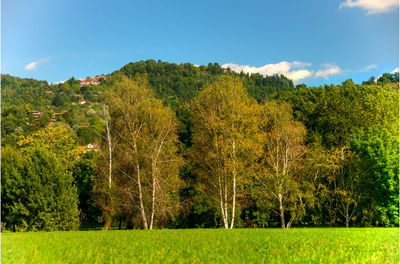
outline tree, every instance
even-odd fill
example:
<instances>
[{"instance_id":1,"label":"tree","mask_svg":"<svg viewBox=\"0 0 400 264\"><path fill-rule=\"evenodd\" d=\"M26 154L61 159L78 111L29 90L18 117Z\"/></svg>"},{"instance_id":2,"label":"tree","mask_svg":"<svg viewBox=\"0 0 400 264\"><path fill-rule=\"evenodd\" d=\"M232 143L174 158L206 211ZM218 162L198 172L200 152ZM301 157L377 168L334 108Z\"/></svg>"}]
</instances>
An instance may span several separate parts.
<instances>
[{"instance_id":1,"label":"tree","mask_svg":"<svg viewBox=\"0 0 400 264\"><path fill-rule=\"evenodd\" d=\"M94 198L94 188L95 182L98 176L97 173L97 165L99 157L98 153L94 151L88 151L81 156L73 165L71 169L72 175L74 179L74 183L77 188L79 204L78 203L78 208L80 212L80 218L81 226L95 226L99 225L99 220L98 220L102 213L99 207L95 205Z\"/></svg>"},{"instance_id":2,"label":"tree","mask_svg":"<svg viewBox=\"0 0 400 264\"><path fill-rule=\"evenodd\" d=\"M377 82L376 81L374 76L372 76L367 80L369 81L363 81L362 84L365 85L373 85Z\"/></svg>"},{"instance_id":3,"label":"tree","mask_svg":"<svg viewBox=\"0 0 400 264\"><path fill-rule=\"evenodd\" d=\"M22 150L32 147L41 147L46 149L52 152L58 156L63 162L67 167L71 165L81 153L81 151L77 149L76 137L71 129L63 125L57 125L55 126L51 126L40 130L30 135L25 136L21 137L17 143L18 147Z\"/></svg>"},{"instance_id":4,"label":"tree","mask_svg":"<svg viewBox=\"0 0 400 264\"><path fill-rule=\"evenodd\" d=\"M155 221L165 222L169 214L177 206L173 199L177 197L180 184L179 175L179 168L181 164L181 159L178 153L177 140L177 122L172 110L163 106L161 101L155 98L144 78L137 76L134 82L123 76L115 85L114 90L108 95L108 103L111 125L114 129L110 131L114 147L114 158L113 173L115 178L113 182L121 201L120 210L134 210L138 209L144 229L153 229Z\"/></svg>"},{"instance_id":5,"label":"tree","mask_svg":"<svg viewBox=\"0 0 400 264\"><path fill-rule=\"evenodd\" d=\"M399 72L394 72L396 73L384 73L377 79L377 83L380 84L394 83L398 83L399 81Z\"/></svg>"},{"instance_id":6,"label":"tree","mask_svg":"<svg viewBox=\"0 0 400 264\"><path fill-rule=\"evenodd\" d=\"M53 105L57 107L61 107L64 106L64 99L58 92L54 97L52 102L52 106Z\"/></svg>"},{"instance_id":7,"label":"tree","mask_svg":"<svg viewBox=\"0 0 400 264\"><path fill-rule=\"evenodd\" d=\"M26 219L29 215L29 210L27 209L26 194L27 190L24 189L26 180L23 174L24 162L23 157L20 152L13 148L8 146L1 148L1 197L2 205L1 207L2 221L6 228L11 227L14 232L18 230L23 230L27 228L27 224Z\"/></svg>"},{"instance_id":8,"label":"tree","mask_svg":"<svg viewBox=\"0 0 400 264\"><path fill-rule=\"evenodd\" d=\"M398 226L399 222L399 214L398 210L399 200L399 142L397 136L394 136L385 130L376 128L368 131L355 133L352 137L351 142L351 149L356 152L360 164L363 169L363 183L364 203L368 205L374 212L376 222L385 226Z\"/></svg>"},{"instance_id":9,"label":"tree","mask_svg":"<svg viewBox=\"0 0 400 264\"><path fill-rule=\"evenodd\" d=\"M346 81L340 86L330 85L332 86L306 88L301 87L289 96L289 100L293 108L296 120L304 122L307 128L307 143L322 143L325 148L329 149L349 145L350 136L359 129L366 130L370 129L374 126L387 129L390 133L397 136L399 132L398 123L399 118L398 97L399 97L398 90L394 90L387 86L380 87L376 85L356 85L351 79Z\"/></svg>"},{"instance_id":10,"label":"tree","mask_svg":"<svg viewBox=\"0 0 400 264\"><path fill-rule=\"evenodd\" d=\"M110 116L107 108L105 104L103 104L103 115L106 132L106 134L103 138L103 143L104 148L101 152L103 155L104 160L102 161L106 163L106 172L103 171L103 174L107 175L107 183L105 188L104 184L98 185L97 194L102 193L102 198L97 200L100 205L104 211L105 214L104 219L105 224L104 229L111 229L112 219L112 215L115 214L114 209L115 206L113 196L113 190L114 192L113 183L113 150L115 146L114 142L111 135L111 127Z\"/></svg>"},{"instance_id":11,"label":"tree","mask_svg":"<svg viewBox=\"0 0 400 264\"><path fill-rule=\"evenodd\" d=\"M249 98L240 80L235 78L225 77L206 87L195 100L193 108L195 124L193 130L193 158L199 167L198 172L203 181L204 189L217 203L220 208L223 221L225 228L233 228L235 222L236 204L244 183L250 175L251 160L255 158L258 147L256 143L257 129L257 105L254 100Z\"/></svg>"},{"instance_id":12,"label":"tree","mask_svg":"<svg viewBox=\"0 0 400 264\"><path fill-rule=\"evenodd\" d=\"M346 227L349 227L350 221L351 220L356 217L356 210L360 201L362 193L362 185L360 177L361 169L355 157L354 152L350 151L348 147L340 147L342 148L337 148L330 151L326 164L327 172L327 182L326 186L329 191L329 197L331 202L335 204L335 208L339 215L344 218Z\"/></svg>"},{"instance_id":13,"label":"tree","mask_svg":"<svg viewBox=\"0 0 400 264\"><path fill-rule=\"evenodd\" d=\"M62 164L54 154L42 148L33 147L24 150L23 158L20 154L12 150L8 149L3 152L7 166L2 170L2 183L5 193L2 193L4 212L6 213L6 224L12 225L18 229L54 231L52 230L72 230L78 228L79 224L79 212L77 206L78 202L77 197L77 190L73 183L73 179L72 174L64 169ZM15 165L14 169L10 169L9 165Z\"/></svg>"},{"instance_id":14,"label":"tree","mask_svg":"<svg viewBox=\"0 0 400 264\"><path fill-rule=\"evenodd\" d=\"M42 128L46 127L50 122L53 115L53 112L51 111L45 111L44 113L40 115L40 116L37 120L37 125Z\"/></svg>"},{"instance_id":15,"label":"tree","mask_svg":"<svg viewBox=\"0 0 400 264\"><path fill-rule=\"evenodd\" d=\"M294 120L291 107L288 103L278 103L274 101L264 104L261 111L261 118L260 127L263 143L263 152L260 160L261 172L257 177L265 197L271 204L273 210L280 216L281 228L290 228L293 221L300 219L305 214L305 198L310 197L310 191L307 189L308 185L301 172L302 160L306 151L304 143L304 139L306 131L302 123ZM286 225L286 218L285 213L291 214L289 220Z\"/></svg>"}]
</instances>

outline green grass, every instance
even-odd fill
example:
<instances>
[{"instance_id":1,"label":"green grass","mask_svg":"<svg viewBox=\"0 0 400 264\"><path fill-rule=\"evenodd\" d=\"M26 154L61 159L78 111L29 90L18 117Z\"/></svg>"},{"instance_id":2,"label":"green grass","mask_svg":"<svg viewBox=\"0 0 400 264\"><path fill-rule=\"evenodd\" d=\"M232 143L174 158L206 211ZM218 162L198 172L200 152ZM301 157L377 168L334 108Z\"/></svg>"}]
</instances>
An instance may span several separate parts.
<instances>
[{"instance_id":1,"label":"green grass","mask_svg":"<svg viewBox=\"0 0 400 264\"><path fill-rule=\"evenodd\" d=\"M1 253L2 263L399 263L399 228L354 228L349 229L337 228L305 228L288 230L272 229L238 229L230 230L214 229L164 230L144 231L140 230L124 231L94 231L3 233L1 237Z\"/></svg>"}]
</instances>

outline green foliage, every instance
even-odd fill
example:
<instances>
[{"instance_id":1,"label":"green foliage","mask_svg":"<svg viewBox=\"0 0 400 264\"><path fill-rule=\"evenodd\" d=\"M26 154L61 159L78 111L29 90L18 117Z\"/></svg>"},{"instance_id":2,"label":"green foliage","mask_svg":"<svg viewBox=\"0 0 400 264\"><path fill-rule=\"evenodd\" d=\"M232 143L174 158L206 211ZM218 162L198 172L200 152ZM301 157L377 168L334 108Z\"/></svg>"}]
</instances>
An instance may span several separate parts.
<instances>
[{"instance_id":1,"label":"green foliage","mask_svg":"<svg viewBox=\"0 0 400 264\"><path fill-rule=\"evenodd\" d=\"M25 185L26 179L23 171L24 167L24 160L22 155L15 149L11 147L3 147L1 151L1 195L2 207L1 205L2 222L5 223L6 228L12 228L14 231L19 230L23 230L27 228L26 216L27 218L30 213L27 207L27 203L26 198L28 190L25 189Z\"/></svg>"},{"instance_id":2,"label":"green foliage","mask_svg":"<svg viewBox=\"0 0 400 264\"><path fill-rule=\"evenodd\" d=\"M2 154L7 165L2 170L2 204L5 211L1 211L6 214L5 224L13 227L13 229L21 230L44 230L48 231L59 230L71 230L76 229L79 225L76 188L73 184L73 179L71 173L65 171L62 164L53 153L41 148L30 148L25 151L23 156L14 150L6 149ZM9 167L14 164L14 168Z\"/></svg>"},{"instance_id":3,"label":"green foliage","mask_svg":"<svg viewBox=\"0 0 400 264\"><path fill-rule=\"evenodd\" d=\"M293 107L296 119L304 122L308 130L308 142L314 142L319 143L328 148L347 145L350 137L358 129L367 130L375 126L386 129L393 135L398 135L398 122L399 118L398 105L398 90L394 90L388 86L381 87L377 86L355 85L352 80L347 80L340 86L331 85L331 86L307 88L303 86L298 87L292 94L288 95L288 99L291 103Z\"/></svg>"},{"instance_id":4,"label":"green foliage","mask_svg":"<svg viewBox=\"0 0 400 264\"><path fill-rule=\"evenodd\" d=\"M253 174L256 167L268 169L260 158L261 148L277 139L304 131L297 126L300 120L306 127L306 152L285 184L289 187L285 209L285 220L290 221L292 213L296 215L296 225L331 226L349 224L355 226L392 226L398 224L398 137L399 132L398 73L385 73L376 80L372 77L361 85L357 85L351 80L335 85L308 88L302 83L294 89L292 81L283 76L264 76L257 74L236 73L215 63L197 67L189 63L178 64L149 60L128 64L100 81L100 85L80 86L80 81L72 78L63 83L51 84L47 82L2 75L2 114L1 125L3 153L2 160L2 215L8 229L22 230L54 226L51 222L58 218L47 211L33 220L42 224L33 225L27 219L39 210L32 203L28 205L28 187L47 192L45 186L27 185L26 176L36 180L43 171L45 179L50 178L50 172L68 178L72 172L77 191L82 226L96 225L99 221L98 203L93 198L94 182L102 182L106 171L104 164L108 149L105 139L105 123L102 106L108 101L113 118L113 161L116 180L110 194L120 206L115 207L113 225L118 221L126 227L140 227L134 164L137 158L147 179L143 181L146 199L151 196L151 151L158 133L170 123L174 136L166 143L163 156L154 172L160 176L158 186L163 192L158 200L156 217L158 227L218 227L222 225L221 214L209 192L213 186L203 180L211 174L203 169L212 163L221 165L225 176L229 175L229 169L238 166L236 171L240 174L236 223L241 226L279 226L280 218L275 212L277 204L271 199L266 199L260 192L260 180ZM133 138L128 135L130 121L143 124L140 155L134 154L130 148ZM202 123L212 124L211 130L220 145L218 151L205 151L211 142ZM100 157L92 152L84 154L77 145L102 144ZM244 151L235 159L229 149L233 138L250 151ZM279 110L260 118L256 116L265 102ZM125 75L137 84L121 88L121 78ZM228 88L233 84L228 79L235 80L233 86L241 91L235 100ZM53 206L55 202L43 202L45 198L38 196L36 202ZM284 101L288 101L293 109L293 115L287 115L287 105ZM58 165L53 167L44 162L55 158ZM257 127L269 135L263 138L255 131ZM32 155L37 149L41 154L36 160ZM201 109L205 115L198 112L199 101L203 101ZM178 176L181 156L185 160ZM170 164L172 157L179 157L176 164ZM71 104L85 98L86 104ZM150 212L150 203L146 202L146 214ZM228 201L233 196L229 186ZM203 148L199 149L199 142L205 143ZM264 151L270 156L273 151ZM246 98L248 94L255 99Z\"/></svg>"},{"instance_id":5,"label":"green foliage","mask_svg":"<svg viewBox=\"0 0 400 264\"><path fill-rule=\"evenodd\" d=\"M380 84L397 83L399 83L399 72L394 72L396 73L384 73L377 79L377 83Z\"/></svg>"},{"instance_id":6,"label":"green foliage","mask_svg":"<svg viewBox=\"0 0 400 264\"><path fill-rule=\"evenodd\" d=\"M399 211L398 207L399 201L399 139L385 130L377 129L373 129L369 131L355 133L351 140L351 147L357 153L360 163L364 170L363 181L363 196L370 208L376 207L375 211L376 217L375 221L386 226L398 226L399 222Z\"/></svg>"},{"instance_id":7,"label":"green foliage","mask_svg":"<svg viewBox=\"0 0 400 264\"><path fill-rule=\"evenodd\" d=\"M51 95L46 95L44 91L52 90L47 82L48 81L39 81L32 79L25 79L21 78L13 77L9 75L1 75L1 83L2 91L1 98L3 107L13 105L20 106L30 103L33 107L37 107L46 105L50 105L52 101Z\"/></svg>"},{"instance_id":8,"label":"green foliage","mask_svg":"<svg viewBox=\"0 0 400 264\"><path fill-rule=\"evenodd\" d=\"M82 145L86 145L90 143L93 143L98 141L98 134L95 133L92 127L79 127L76 132L79 139L80 144Z\"/></svg>"},{"instance_id":9,"label":"green foliage","mask_svg":"<svg viewBox=\"0 0 400 264\"><path fill-rule=\"evenodd\" d=\"M94 187L98 174L97 164L100 157L95 151L89 151L82 155L73 165L71 169L72 174L74 179L74 183L77 188L79 204L78 202L78 208L80 212L80 216L81 226L88 226L90 227L99 226L99 220L102 213L99 207L96 206L94 199Z\"/></svg>"},{"instance_id":10,"label":"green foliage","mask_svg":"<svg viewBox=\"0 0 400 264\"><path fill-rule=\"evenodd\" d=\"M228 69L224 69L216 63L213 64L209 63L208 66L195 66L189 63L179 64L179 65L160 61L156 62L153 60L148 60L128 64L113 74L117 74L121 72L132 79L137 74L145 74L151 86L158 98L162 98L167 101L179 99L187 102L197 96L204 86L214 82L222 75L229 75L240 78L251 96L259 101L269 98L275 98L279 96L282 91L289 91L294 89L293 82L284 76L263 76L259 74L252 74L252 75L241 73L242 74L235 73Z\"/></svg>"},{"instance_id":11,"label":"green foliage","mask_svg":"<svg viewBox=\"0 0 400 264\"><path fill-rule=\"evenodd\" d=\"M304 142L306 131L304 125L300 122L294 120L293 113L290 105L286 102L280 103L274 102L270 102L262 106L260 113L260 122L259 124L263 151L258 164L258 172L256 176L259 195L256 203L266 207L271 211L276 212L281 218L280 222L283 228L291 226L292 222L297 222L301 220L305 213L305 203L312 201L313 196L311 187L306 176L302 171L306 149Z\"/></svg>"},{"instance_id":12,"label":"green foliage","mask_svg":"<svg viewBox=\"0 0 400 264\"><path fill-rule=\"evenodd\" d=\"M28 149L32 147L37 147L44 148L52 152L58 156L67 165L68 165L75 160L77 155L79 155L79 151L77 150L77 146L74 133L67 127L61 125L59 126L54 126L43 129L36 132L31 135L25 137L21 137L17 144L19 148L23 150Z\"/></svg>"},{"instance_id":13,"label":"green foliage","mask_svg":"<svg viewBox=\"0 0 400 264\"><path fill-rule=\"evenodd\" d=\"M375 82L375 78L376 77L372 76L367 80L369 81L363 81L362 84L365 85L374 85L376 81Z\"/></svg>"},{"instance_id":14,"label":"green foliage","mask_svg":"<svg viewBox=\"0 0 400 264\"><path fill-rule=\"evenodd\" d=\"M239 197L243 195L243 187L248 179L260 148L258 141L258 124L257 120L258 106L254 99L250 99L239 78L224 76L215 82L206 87L194 101L194 119L193 150L192 155L198 168L197 172L203 183L203 189L215 202L216 206L221 212L225 228L233 227Z\"/></svg>"},{"instance_id":15,"label":"green foliage","mask_svg":"<svg viewBox=\"0 0 400 264\"><path fill-rule=\"evenodd\" d=\"M101 189L100 196L108 195L113 202L109 203L106 199L101 203L103 208L111 208L119 211L119 216L124 218L133 225L151 229L153 226L165 226L168 218L176 214L179 186L180 188L179 168L182 163L182 159L178 152L178 137L177 133L178 127L174 112L170 108L163 105L160 99L155 98L154 93L149 87L146 79L140 76L136 76L134 81L129 79L125 76L121 76L121 79L114 83L113 89L109 91L107 99L110 122L110 134L112 150L113 167L110 173L109 168L109 163L101 163L102 171L109 171L98 182L97 186ZM109 155L108 148L109 140L103 145L104 155Z\"/></svg>"}]
</instances>

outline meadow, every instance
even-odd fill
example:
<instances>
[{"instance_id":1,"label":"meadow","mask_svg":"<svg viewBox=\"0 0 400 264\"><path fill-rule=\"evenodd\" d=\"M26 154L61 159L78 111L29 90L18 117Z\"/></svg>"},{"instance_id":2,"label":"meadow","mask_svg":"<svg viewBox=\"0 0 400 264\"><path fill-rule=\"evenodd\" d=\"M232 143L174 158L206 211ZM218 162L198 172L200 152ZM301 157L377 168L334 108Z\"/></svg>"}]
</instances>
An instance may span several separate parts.
<instances>
[{"instance_id":1,"label":"meadow","mask_svg":"<svg viewBox=\"0 0 400 264\"><path fill-rule=\"evenodd\" d=\"M275 229L236 229L232 230L214 229L158 230L147 231L141 230L85 231L5 233L1 234L1 257L2 263L399 263L399 228L294 228L289 230Z\"/></svg>"}]
</instances>

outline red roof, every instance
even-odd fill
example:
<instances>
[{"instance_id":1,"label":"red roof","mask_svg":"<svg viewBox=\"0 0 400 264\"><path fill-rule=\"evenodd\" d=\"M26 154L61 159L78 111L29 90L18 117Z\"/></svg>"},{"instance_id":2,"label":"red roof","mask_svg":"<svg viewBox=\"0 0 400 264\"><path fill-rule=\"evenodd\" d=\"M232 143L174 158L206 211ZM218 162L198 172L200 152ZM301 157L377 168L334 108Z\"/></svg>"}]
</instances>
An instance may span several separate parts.
<instances>
[{"instance_id":1,"label":"red roof","mask_svg":"<svg viewBox=\"0 0 400 264\"><path fill-rule=\"evenodd\" d=\"M91 150L99 150L100 148L100 146L98 145L93 145L89 144L85 146L78 146L78 149Z\"/></svg>"},{"instance_id":2,"label":"red roof","mask_svg":"<svg viewBox=\"0 0 400 264\"><path fill-rule=\"evenodd\" d=\"M53 92L51 91L45 91L46 94L53 94Z\"/></svg>"},{"instance_id":3,"label":"red roof","mask_svg":"<svg viewBox=\"0 0 400 264\"><path fill-rule=\"evenodd\" d=\"M73 96L78 97L82 96L79 94L73 94Z\"/></svg>"}]
</instances>

